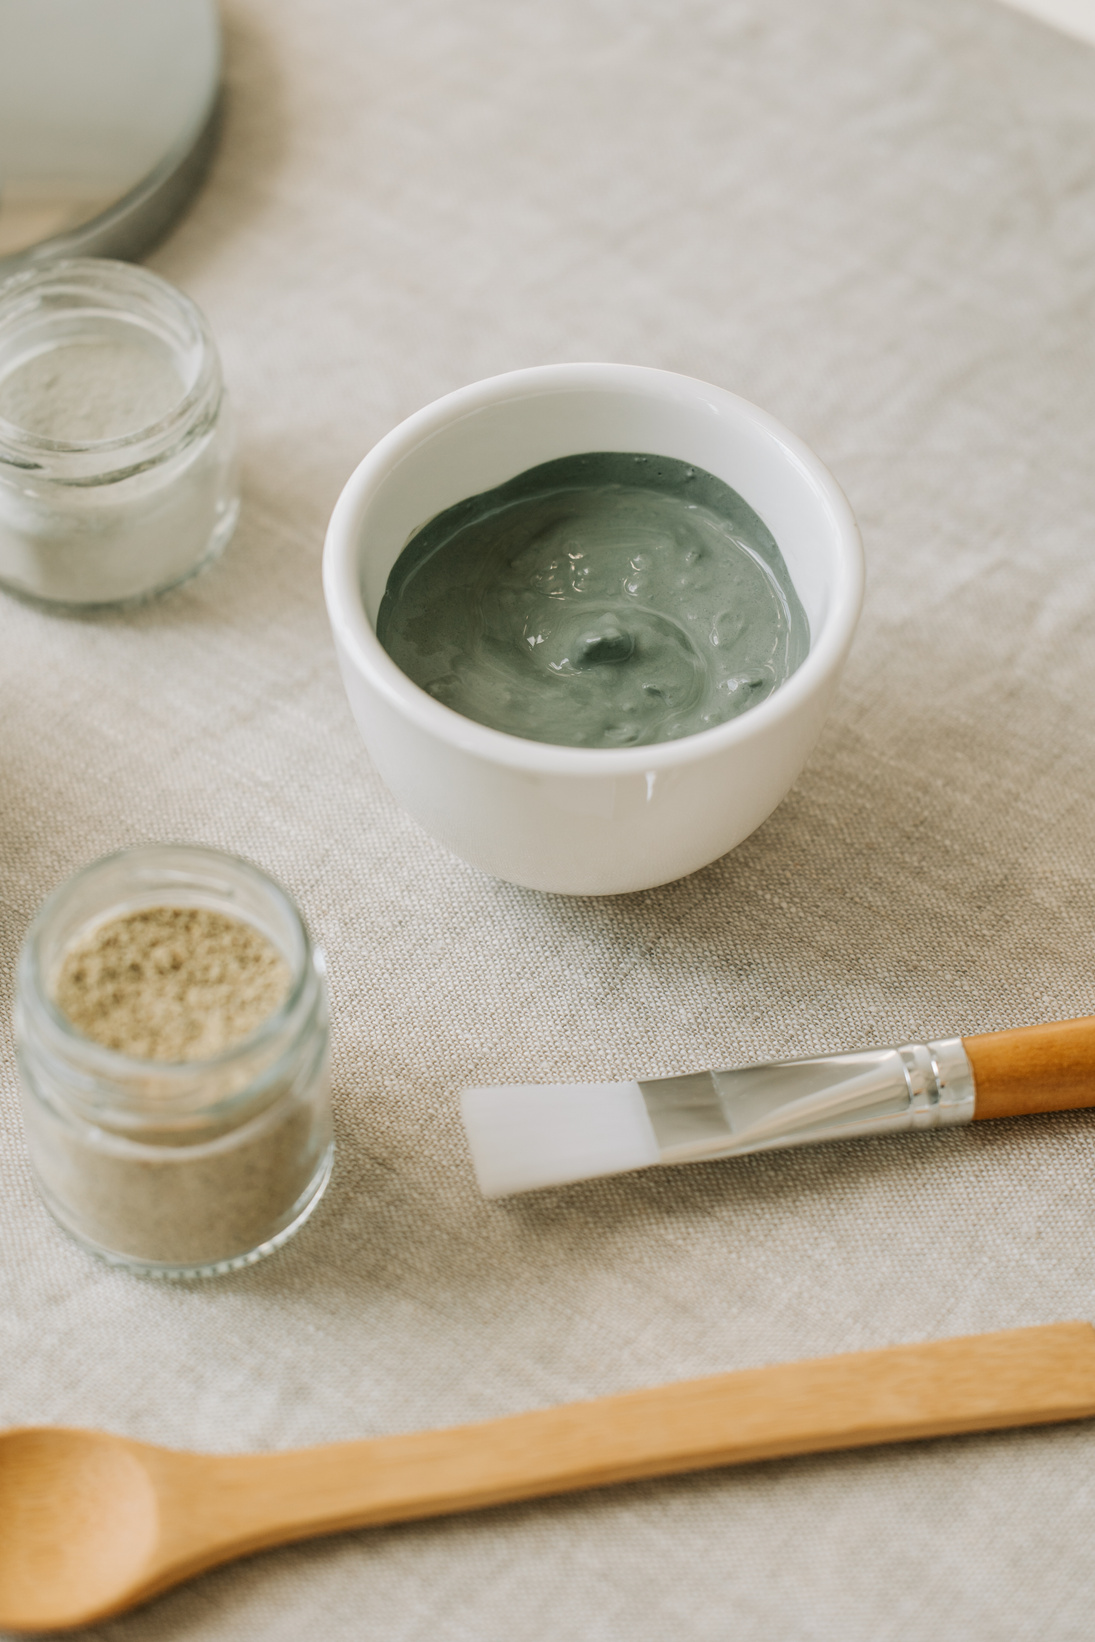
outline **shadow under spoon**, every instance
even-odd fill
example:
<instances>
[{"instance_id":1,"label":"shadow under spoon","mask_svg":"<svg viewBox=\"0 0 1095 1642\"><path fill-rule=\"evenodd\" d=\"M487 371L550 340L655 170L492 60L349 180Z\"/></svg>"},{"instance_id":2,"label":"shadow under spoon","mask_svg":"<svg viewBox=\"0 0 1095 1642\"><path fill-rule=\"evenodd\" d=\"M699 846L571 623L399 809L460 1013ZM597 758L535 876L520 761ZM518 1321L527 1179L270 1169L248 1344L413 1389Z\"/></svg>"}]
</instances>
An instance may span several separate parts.
<instances>
[{"instance_id":1,"label":"shadow under spoon","mask_svg":"<svg viewBox=\"0 0 1095 1642\"><path fill-rule=\"evenodd\" d=\"M1095 1328L1072 1322L752 1369L503 1418L482 1424L280 1453L214 1456L169 1450L108 1434L56 1428L14 1429L0 1435L0 1628L33 1633L85 1625L115 1615L212 1566L286 1541L663 1475L803 1453L1089 1417L1095 1413Z\"/></svg>"}]
</instances>

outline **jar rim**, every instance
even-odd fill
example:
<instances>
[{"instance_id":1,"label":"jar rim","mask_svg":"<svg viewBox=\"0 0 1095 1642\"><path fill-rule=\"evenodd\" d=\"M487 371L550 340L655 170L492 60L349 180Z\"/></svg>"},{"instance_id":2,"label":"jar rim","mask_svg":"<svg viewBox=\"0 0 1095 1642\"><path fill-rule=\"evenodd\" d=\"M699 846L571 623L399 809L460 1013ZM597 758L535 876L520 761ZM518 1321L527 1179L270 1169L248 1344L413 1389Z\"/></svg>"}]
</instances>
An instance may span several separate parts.
<instances>
[{"instance_id":1,"label":"jar rim","mask_svg":"<svg viewBox=\"0 0 1095 1642\"><path fill-rule=\"evenodd\" d=\"M156 420L118 435L92 440L54 439L0 416L0 464L57 482L73 484L101 483L130 476L168 457L214 422L224 393L219 357L209 325L197 303L167 280L145 268L112 259L85 257L60 259L20 270L0 282L0 339L44 317L49 301L71 297L68 307L59 300L54 314L59 319L82 311L105 318L112 314L142 325L179 354L184 346L197 349L199 362L193 381L171 408Z\"/></svg>"},{"instance_id":2,"label":"jar rim","mask_svg":"<svg viewBox=\"0 0 1095 1642\"><path fill-rule=\"evenodd\" d=\"M78 1054L82 1063L94 1076L123 1086L128 1080L153 1078L163 1085L180 1084L179 1094L186 1096L197 1082L273 1047L292 1025L323 966L322 953L312 939L300 909L278 881L246 858L206 846L169 843L129 846L102 856L63 880L43 901L26 932L19 958L19 996L43 1015L56 1042ZM145 858L151 865L158 854L175 851L206 865L241 874L275 902L299 940L299 954L295 962L281 949L291 967L291 984L280 1004L249 1033L215 1055L189 1060L162 1060L130 1055L102 1044L81 1031L57 1005L43 970L41 942L53 919L85 883L111 867ZM109 907L85 921L84 929L108 920L112 915ZM171 1097L159 1092L156 1105L166 1112ZM240 913L240 921L252 922ZM123 1098L118 1105L132 1104Z\"/></svg>"}]
</instances>

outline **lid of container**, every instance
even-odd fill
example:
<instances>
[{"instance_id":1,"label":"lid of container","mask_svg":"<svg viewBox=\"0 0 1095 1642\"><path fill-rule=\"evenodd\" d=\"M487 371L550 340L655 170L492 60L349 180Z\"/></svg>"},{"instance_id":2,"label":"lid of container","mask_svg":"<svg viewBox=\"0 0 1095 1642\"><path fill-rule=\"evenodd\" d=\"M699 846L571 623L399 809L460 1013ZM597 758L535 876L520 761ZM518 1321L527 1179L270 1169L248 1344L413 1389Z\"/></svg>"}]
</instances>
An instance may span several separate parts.
<instances>
[{"instance_id":1,"label":"lid of container","mask_svg":"<svg viewBox=\"0 0 1095 1642\"><path fill-rule=\"evenodd\" d=\"M180 213L200 181L213 146L221 62L220 26L215 0L61 0L0 0L0 276L30 262L57 256L92 255L131 259L148 247Z\"/></svg>"}]
</instances>

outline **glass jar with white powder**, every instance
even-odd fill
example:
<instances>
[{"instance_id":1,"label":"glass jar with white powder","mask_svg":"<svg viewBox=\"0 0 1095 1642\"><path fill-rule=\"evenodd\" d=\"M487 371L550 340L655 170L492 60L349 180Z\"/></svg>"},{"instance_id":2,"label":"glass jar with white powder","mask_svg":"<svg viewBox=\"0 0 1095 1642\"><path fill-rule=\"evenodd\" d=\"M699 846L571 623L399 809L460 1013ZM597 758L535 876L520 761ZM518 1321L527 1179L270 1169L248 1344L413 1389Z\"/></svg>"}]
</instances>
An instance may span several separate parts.
<instances>
[{"instance_id":1,"label":"glass jar with white powder","mask_svg":"<svg viewBox=\"0 0 1095 1642\"><path fill-rule=\"evenodd\" d=\"M328 1068L328 1019L324 962L293 902L265 872L234 856L191 845L135 847L98 861L60 886L44 904L26 936L16 972L15 1026L25 1133L36 1183L52 1215L83 1245L116 1265L167 1278L213 1275L250 1264L281 1245L311 1215L328 1181L333 1151Z\"/></svg>"},{"instance_id":2,"label":"glass jar with white powder","mask_svg":"<svg viewBox=\"0 0 1095 1642\"><path fill-rule=\"evenodd\" d=\"M199 308L185 295L146 269L104 259L84 258L42 264L0 283L0 588L51 606L87 608L122 604L159 593L188 578L222 550L235 528L239 505L232 425L215 344Z\"/></svg>"}]
</instances>

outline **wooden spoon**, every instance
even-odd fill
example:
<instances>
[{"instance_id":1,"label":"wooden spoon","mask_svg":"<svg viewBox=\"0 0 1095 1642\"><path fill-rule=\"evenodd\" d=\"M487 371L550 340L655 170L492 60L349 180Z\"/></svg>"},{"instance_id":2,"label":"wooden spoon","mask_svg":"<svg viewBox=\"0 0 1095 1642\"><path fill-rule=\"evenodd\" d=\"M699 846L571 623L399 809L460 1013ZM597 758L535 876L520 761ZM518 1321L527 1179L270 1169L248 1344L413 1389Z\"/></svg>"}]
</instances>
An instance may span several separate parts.
<instances>
[{"instance_id":1,"label":"wooden spoon","mask_svg":"<svg viewBox=\"0 0 1095 1642\"><path fill-rule=\"evenodd\" d=\"M1073 1322L749 1370L499 1419L485 1424L280 1453L222 1456L172 1451L107 1434L54 1428L16 1429L0 1435L0 1627L31 1633L88 1624L110 1617L213 1565L289 1540L672 1473L808 1452L1087 1417L1095 1413L1095 1328Z\"/></svg>"}]
</instances>

